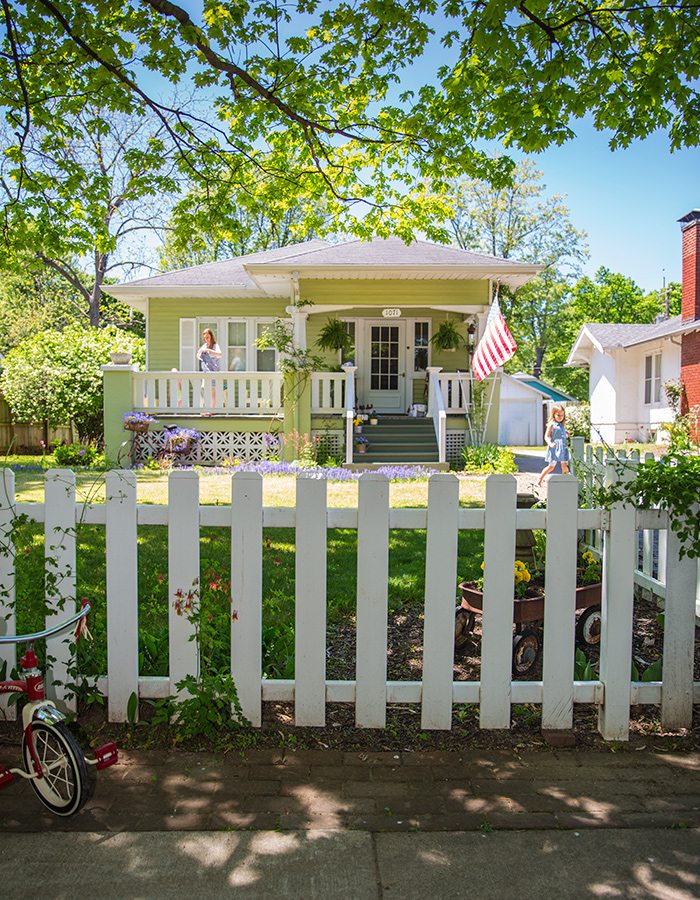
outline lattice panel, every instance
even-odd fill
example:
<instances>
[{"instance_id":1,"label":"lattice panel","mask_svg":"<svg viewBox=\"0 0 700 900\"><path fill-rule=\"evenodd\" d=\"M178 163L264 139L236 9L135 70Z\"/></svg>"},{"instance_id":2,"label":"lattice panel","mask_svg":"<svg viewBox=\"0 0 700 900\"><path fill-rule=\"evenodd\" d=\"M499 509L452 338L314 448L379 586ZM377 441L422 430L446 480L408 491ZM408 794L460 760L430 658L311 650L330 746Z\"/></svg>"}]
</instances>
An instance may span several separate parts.
<instances>
[{"instance_id":1,"label":"lattice panel","mask_svg":"<svg viewBox=\"0 0 700 900\"><path fill-rule=\"evenodd\" d=\"M464 431L450 431L448 430L446 434L446 452L447 460L451 462L461 460L462 452L466 442L465 439L466 436Z\"/></svg>"},{"instance_id":2,"label":"lattice panel","mask_svg":"<svg viewBox=\"0 0 700 900\"><path fill-rule=\"evenodd\" d=\"M272 436L262 432L212 432L200 431L201 438L196 448L189 454L181 459L183 463L215 466L223 464L227 460L236 459L247 462L255 462L264 458L265 438ZM163 449L163 432L158 431L136 435L137 444L136 457L137 462L144 462L156 456Z\"/></svg>"},{"instance_id":3,"label":"lattice panel","mask_svg":"<svg viewBox=\"0 0 700 900\"><path fill-rule=\"evenodd\" d=\"M341 457L344 453L345 449L344 436L343 432L336 430L325 431L321 430L312 430L312 437L322 438L328 449L330 455Z\"/></svg>"}]
</instances>

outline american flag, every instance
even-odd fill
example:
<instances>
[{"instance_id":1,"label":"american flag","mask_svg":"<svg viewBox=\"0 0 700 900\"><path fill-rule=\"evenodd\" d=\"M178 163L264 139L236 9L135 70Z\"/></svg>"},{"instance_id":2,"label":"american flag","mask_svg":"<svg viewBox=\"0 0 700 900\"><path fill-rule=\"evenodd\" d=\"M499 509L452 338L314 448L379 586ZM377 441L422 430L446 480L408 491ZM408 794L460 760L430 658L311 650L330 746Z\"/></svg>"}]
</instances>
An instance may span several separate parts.
<instances>
[{"instance_id":1,"label":"american flag","mask_svg":"<svg viewBox=\"0 0 700 900\"><path fill-rule=\"evenodd\" d=\"M479 342L472 358L472 368L478 380L482 381L497 368L509 360L514 354L517 348L516 343L509 330L500 309L497 295L490 309L484 333Z\"/></svg>"}]
</instances>

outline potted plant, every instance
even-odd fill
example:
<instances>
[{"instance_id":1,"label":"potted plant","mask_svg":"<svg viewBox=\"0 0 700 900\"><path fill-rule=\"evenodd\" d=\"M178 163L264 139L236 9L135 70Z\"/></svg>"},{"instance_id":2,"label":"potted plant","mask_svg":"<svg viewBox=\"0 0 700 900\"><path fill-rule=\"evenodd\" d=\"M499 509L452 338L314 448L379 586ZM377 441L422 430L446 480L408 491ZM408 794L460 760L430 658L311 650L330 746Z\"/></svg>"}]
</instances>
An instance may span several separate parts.
<instances>
[{"instance_id":1,"label":"potted plant","mask_svg":"<svg viewBox=\"0 0 700 900\"><path fill-rule=\"evenodd\" d=\"M353 420L354 430L356 434L361 434L363 426L363 419L356 415Z\"/></svg>"},{"instance_id":2,"label":"potted plant","mask_svg":"<svg viewBox=\"0 0 700 900\"><path fill-rule=\"evenodd\" d=\"M110 355L111 363L114 365L129 365L131 362L132 355L130 351L117 350L112 352Z\"/></svg>"},{"instance_id":3,"label":"potted plant","mask_svg":"<svg viewBox=\"0 0 700 900\"><path fill-rule=\"evenodd\" d=\"M445 319L440 324L435 332L431 337L430 342L434 348L441 351L452 352L465 345L464 340L457 327L457 323L451 319Z\"/></svg>"},{"instance_id":4,"label":"potted plant","mask_svg":"<svg viewBox=\"0 0 700 900\"><path fill-rule=\"evenodd\" d=\"M354 346L352 338L347 329L346 323L337 318L330 318L322 327L317 338L316 343L320 350L351 352Z\"/></svg>"},{"instance_id":5,"label":"potted plant","mask_svg":"<svg viewBox=\"0 0 700 900\"><path fill-rule=\"evenodd\" d=\"M136 411L131 411L123 415L122 419L124 429L139 433L144 433L148 431L151 423L155 421L154 417L142 412Z\"/></svg>"},{"instance_id":6,"label":"potted plant","mask_svg":"<svg viewBox=\"0 0 700 900\"><path fill-rule=\"evenodd\" d=\"M366 453L369 443L369 439L362 435L358 435L354 440L355 448L358 453L362 454Z\"/></svg>"}]
</instances>

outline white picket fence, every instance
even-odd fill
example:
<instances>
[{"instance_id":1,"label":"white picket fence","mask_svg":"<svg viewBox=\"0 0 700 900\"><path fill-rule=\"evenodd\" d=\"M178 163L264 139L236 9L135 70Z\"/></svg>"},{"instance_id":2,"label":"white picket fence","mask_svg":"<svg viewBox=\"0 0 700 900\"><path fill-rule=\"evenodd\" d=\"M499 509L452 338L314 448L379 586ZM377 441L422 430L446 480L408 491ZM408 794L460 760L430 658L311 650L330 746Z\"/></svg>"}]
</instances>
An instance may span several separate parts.
<instances>
[{"instance_id":1,"label":"white picket fence","mask_svg":"<svg viewBox=\"0 0 700 900\"><path fill-rule=\"evenodd\" d=\"M640 531L639 539L641 555L638 551L635 567L635 583L638 587L664 602L666 595L665 575L667 566L667 529L645 529ZM584 445L583 439L574 438L572 450L575 458L582 460L584 464L578 473L584 488L603 483L610 470L611 463L615 463L619 472L621 462L631 477L635 466L641 462L655 460L655 453L647 452L642 456L637 449L628 453L622 450L615 451L611 448L606 451L600 446ZM700 559L696 563L696 585L694 589L696 624L700 625ZM594 551L602 552L602 532L592 532L588 534L588 542Z\"/></svg>"},{"instance_id":2,"label":"white picket fence","mask_svg":"<svg viewBox=\"0 0 700 900\"><path fill-rule=\"evenodd\" d=\"M109 719L125 722L130 694L153 698L176 693L176 682L198 669L190 622L176 614L172 600L200 577L199 528L231 529L231 592L238 619L231 622L231 669L246 718L259 727L263 701L294 702L296 725L324 726L327 702L354 704L357 727L384 728L388 704L420 704L423 729L451 729L454 704L479 704L481 728L510 728L512 704L541 704L543 729L566 729L572 725L574 703L595 704L599 710L599 730L606 739L627 739L631 704L660 704L664 728L675 729L691 725L693 702L700 703L700 683L693 683L695 561L679 560L677 540L671 531L667 539L663 683L630 683L636 529L666 529L665 513L617 506L611 510L577 509L577 480L557 475L549 482L549 509L516 510L516 480L510 475L493 475L487 479L485 508L460 508L458 478L446 473L430 478L427 509L390 508L388 480L378 473L366 473L360 478L358 508L327 508L326 481L299 477L295 508L264 508L260 475L240 472L232 476L232 502L229 506L204 507L199 505L199 475L191 470L170 473L168 506L137 505L137 478L131 470L107 473L105 504L76 504L74 473L61 469L47 472L45 503L14 503L14 474L5 468L0 508L0 536L6 539L16 514L44 523L46 552L61 575L48 600L54 607L50 622L70 615L75 598L76 521L106 527L107 674L98 683L108 698ZM388 569L390 528L426 530L423 672L421 681L387 680ZM547 529L547 587L542 681L511 681L515 528ZM263 528L295 527L295 679L262 679ZM326 678L326 541L328 528L357 529L357 640L355 680L335 681ZM168 526L169 634L169 677L145 678L138 672L138 528L153 525ZM480 680L453 681L454 614L458 576L458 532L463 529L484 530L485 579ZM603 530L602 642L599 680L574 682L575 576L577 536L579 530ZM5 629L15 632L13 556L0 555L0 589L7 592ZM56 658L52 674L61 676L69 662L67 647L56 638L49 649ZM14 647L1 649L10 666L14 664ZM61 612L55 607L61 597L68 601Z\"/></svg>"}]
</instances>

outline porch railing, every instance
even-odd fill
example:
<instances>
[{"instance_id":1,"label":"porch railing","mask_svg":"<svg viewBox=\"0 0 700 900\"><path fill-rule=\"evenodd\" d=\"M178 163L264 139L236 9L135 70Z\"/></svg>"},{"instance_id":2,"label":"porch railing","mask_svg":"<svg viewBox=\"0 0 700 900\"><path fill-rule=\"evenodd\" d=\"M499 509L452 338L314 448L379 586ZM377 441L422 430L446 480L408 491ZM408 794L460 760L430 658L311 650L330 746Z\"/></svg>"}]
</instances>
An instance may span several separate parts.
<instances>
[{"instance_id":1,"label":"porch railing","mask_svg":"<svg viewBox=\"0 0 700 900\"><path fill-rule=\"evenodd\" d=\"M342 414L346 408L346 391L347 375L343 372L314 372L311 377L311 410L313 414Z\"/></svg>"},{"instance_id":2,"label":"porch railing","mask_svg":"<svg viewBox=\"0 0 700 900\"><path fill-rule=\"evenodd\" d=\"M252 373L247 372L197 373L173 372L137 372L133 378L133 408L151 413L188 413L199 414L203 412L238 414L275 414L281 411L283 403L283 375L278 372Z\"/></svg>"},{"instance_id":3,"label":"porch railing","mask_svg":"<svg viewBox=\"0 0 700 900\"><path fill-rule=\"evenodd\" d=\"M471 386L471 374L467 372L448 373L439 372L439 384L446 413L465 413L470 409Z\"/></svg>"}]
</instances>

